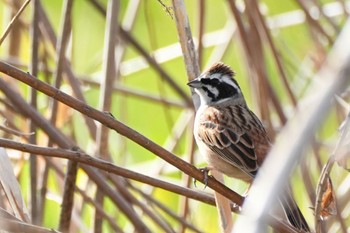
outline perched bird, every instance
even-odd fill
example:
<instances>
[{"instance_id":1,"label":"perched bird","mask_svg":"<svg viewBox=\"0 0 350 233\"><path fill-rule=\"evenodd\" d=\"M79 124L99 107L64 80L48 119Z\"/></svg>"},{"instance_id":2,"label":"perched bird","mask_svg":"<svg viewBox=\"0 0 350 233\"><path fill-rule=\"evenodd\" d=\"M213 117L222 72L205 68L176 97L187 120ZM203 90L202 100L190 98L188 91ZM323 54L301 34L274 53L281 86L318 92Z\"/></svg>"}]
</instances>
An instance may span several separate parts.
<instances>
[{"instance_id":1,"label":"perched bird","mask_svg":"<svg viewBox=\"0 0 350 233\"><path fill-rule=\"evenodd\" d=\"M239 179L249 183L252 182L269 151L271 144L270 140L260 120L248 107L241 90L237 82L234 78L235 74L230 67L222 63L216 63L208 70L195 79L189 82L188 85L193 88L200 98L200 106L197 110L194 125L194 134L199 150L209 164L208 170L213 169L217 170L231 177ZM309 232L309 228L302 214L294 200L289 190L281 196L280 200L289 222L298 229Z\"/></svg>"}]
</instances>

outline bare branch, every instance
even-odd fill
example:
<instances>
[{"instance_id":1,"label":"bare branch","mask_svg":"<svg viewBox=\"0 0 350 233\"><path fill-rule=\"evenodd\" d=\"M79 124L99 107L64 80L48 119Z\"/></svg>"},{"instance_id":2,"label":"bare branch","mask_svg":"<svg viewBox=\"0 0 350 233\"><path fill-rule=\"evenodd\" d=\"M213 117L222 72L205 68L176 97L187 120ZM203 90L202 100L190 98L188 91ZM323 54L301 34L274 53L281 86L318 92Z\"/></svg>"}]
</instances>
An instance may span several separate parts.
<instances>
[{"instance_id":1,"label":"bare branch","mask_svg":"<svg viewBox=\"0 0 350 233\"><path fill-rule=\"evenodd\" d=\"M0 47L2 43L5 39L8 34L11 30L12 28L15 24L15 23L18 19L27 6L30 2L32 0L27 0L21 7L9 24L5 30L5 31L1 37L0 38Z\"/></svg>"},{"instance_id":2,"label":"bare branch","mask_svg":"<svg viewBox=\"0 0 350 233\"><path fill-rule=\"evenodd\" d=\"M282 187L295 165L303 155L302 151L313 136L314 132L328 112L331 104L331 100L335 94L339 93L349 85L350 67L350 53L344 49L350 39L350 19L347 23L328 57L327 61L314 80L322 80L322 84L315 82L310 92L311 103L299 109L293 118L289 120L285 128L281 131L279 139L269 154L252 186L249 198L243 207L244 217L239 217L236 224L235 232L260 232L266 227L266 217L277 197ZM322 88L322 92L318 91Z\"/></svg>"}]
</instances>

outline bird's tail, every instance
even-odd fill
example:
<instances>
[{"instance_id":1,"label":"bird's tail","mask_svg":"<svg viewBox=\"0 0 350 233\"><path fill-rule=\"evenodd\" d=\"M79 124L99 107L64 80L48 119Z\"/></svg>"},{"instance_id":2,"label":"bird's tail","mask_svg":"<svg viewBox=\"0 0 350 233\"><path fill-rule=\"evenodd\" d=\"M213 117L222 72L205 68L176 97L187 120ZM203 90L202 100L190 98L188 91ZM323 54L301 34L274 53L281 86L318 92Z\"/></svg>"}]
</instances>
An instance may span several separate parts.
<instances>
[{"instance_id":1,"label":"bird's tail","mask_svg":"<svg viewBox=\"0 0 350 233\"><path fill-rule=\"evenodd\" d=\"M285 195L281 195L280 200L282 204L284 211L289 222L292 225L296 228L300 230L302 230L306 232L310 232L310 230L306 221L295 201L290 190L288 190L283 194Z\"/></svg>"}]
</instances>

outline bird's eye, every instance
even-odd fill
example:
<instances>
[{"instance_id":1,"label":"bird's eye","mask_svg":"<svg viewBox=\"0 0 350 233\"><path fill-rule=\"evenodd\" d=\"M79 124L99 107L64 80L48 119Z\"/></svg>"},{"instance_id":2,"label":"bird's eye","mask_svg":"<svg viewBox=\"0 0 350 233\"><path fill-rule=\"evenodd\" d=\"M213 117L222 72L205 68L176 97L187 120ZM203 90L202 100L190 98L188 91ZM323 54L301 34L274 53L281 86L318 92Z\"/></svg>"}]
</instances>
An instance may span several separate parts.
<instances>
[{"instance_id":1,"label":"bird's eye","mask_svg":"<svg viewBox=\"0 0 350 233\"><path fill-rule=\"evenodd\" d=\"M215 85L219 84L220 81L218 80L220 79L214 78L212 80L211 78L211 83Z\"/></svg>"}]
</instances>

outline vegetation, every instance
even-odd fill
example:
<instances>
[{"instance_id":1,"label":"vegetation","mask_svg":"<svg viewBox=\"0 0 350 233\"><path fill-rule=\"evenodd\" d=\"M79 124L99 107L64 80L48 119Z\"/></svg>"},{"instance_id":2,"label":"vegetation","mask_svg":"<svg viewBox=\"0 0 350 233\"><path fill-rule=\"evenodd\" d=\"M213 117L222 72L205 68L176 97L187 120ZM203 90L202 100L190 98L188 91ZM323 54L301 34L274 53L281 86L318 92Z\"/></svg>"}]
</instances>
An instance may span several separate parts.
<instances>
[{"instance_id":1,"label":"vegetation","mask_svg":"<svg viewBox=\"0 0 350 233\"><path fill-rule=\"evenodd\" d=\"M2 0L0 4L0 94L1 135L0 140L0 227L10 232L56 232L50 229L68 232L220 232L213 190L227 197L239 206L243 204L243 194L248 185L225 177L226 187L210 177L207 189L202 185L203 175L197 168L207 165L197 151L192 132L195 109L187 83L212 64L220 60L231 66L250 106L263 122L269 134L276 142L270 158L279 158L267 164L266 171L276 171L275 177L264 176L270 188L264 203L270 203L282 183L291 182L296 199L310 226L317 232L348 232L350 224L349 213L350 206L348 163L350 143L349 102L350 52L348 44L350 40L349 3L343 0L286 0L281 3L272 0L210 1L176 0L131 0L127 1L103 0L67 0L61 1L39 0ZM285 221L274 218L269 223L271 231L294 232ZM265 198L258 183L252 187L250 196ZM255 211L248 208L260 205L253 202L244 206L243 211ZM233 213L234 220L241 221L239 214ZM239 212L239 208L232 206L233 212Z\"/></svg>"}]
</instances>

